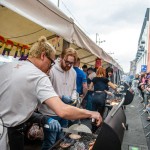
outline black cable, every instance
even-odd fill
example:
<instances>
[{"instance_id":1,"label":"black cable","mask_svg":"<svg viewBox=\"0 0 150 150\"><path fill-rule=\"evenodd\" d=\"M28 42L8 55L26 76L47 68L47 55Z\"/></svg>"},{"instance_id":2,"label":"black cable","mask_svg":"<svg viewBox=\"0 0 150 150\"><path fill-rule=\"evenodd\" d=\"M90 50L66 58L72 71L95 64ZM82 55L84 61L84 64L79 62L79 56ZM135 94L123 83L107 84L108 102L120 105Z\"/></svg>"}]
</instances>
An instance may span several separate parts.
<instances>
[{"instance_id":1,"label":"black cable","mask_svg":"<svg viewBox=\"0 0 150 150\"><path fill-rule=\"evenodd\" d=\"M72 15L73 18L79 25L87 34L89 34L81 25L79 22L74 16L64 3L65 2L61 1L64 6L68 12Z\"/></svg>"},{"instance_id":2,"label":"black cable","mask_svg":"<svg viewBox=\"0 0 150 150\"><path fill-rule=\"evenodd\" d=\"M37 0L38 2L49 10L61 18L62 18L68 22L73 23L72 24L74 23L72 21L70 22L71 21L67 19L61 15L60 15L48 7L43 3L39 0Z\"/></svg>"},{"instance_id":3,"label":"black cable","mask_svg":"<svg viewBox=\"0 0 150 150\"><path fill-rule=\"evenodd\" d=\"M20 36L5 38L8 39L12 39L22 37L28 36L34 34L43 30L47 30L44 28L41 29L36 31L25 35L20 35Z\"/></svg>"}]
</instances>

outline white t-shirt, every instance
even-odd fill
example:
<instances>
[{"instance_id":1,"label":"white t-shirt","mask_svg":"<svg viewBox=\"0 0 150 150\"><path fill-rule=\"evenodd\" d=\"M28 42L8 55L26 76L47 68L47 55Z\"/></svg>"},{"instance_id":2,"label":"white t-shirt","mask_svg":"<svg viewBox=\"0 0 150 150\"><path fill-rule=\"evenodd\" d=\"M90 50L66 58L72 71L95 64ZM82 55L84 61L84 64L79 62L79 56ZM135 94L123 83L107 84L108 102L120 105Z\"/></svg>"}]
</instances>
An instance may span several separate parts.
<instances>
[{"instance_id":1,"label":"white t-shirt","mask_svg":"<svg viewBox=\"0 0 150 150\"><path fill-rule=\"evenodd\" d=\"M38 104L42 103L49 98L57 96L47 75L40 70L31 63L27 61L21 61L23 62L18 62L8 63L1 66L0 67L0 114L3 120L5 126L9 127L18 125L24 122L31 116L33 112L36 108Z\"/></svg>"}]
</instances>

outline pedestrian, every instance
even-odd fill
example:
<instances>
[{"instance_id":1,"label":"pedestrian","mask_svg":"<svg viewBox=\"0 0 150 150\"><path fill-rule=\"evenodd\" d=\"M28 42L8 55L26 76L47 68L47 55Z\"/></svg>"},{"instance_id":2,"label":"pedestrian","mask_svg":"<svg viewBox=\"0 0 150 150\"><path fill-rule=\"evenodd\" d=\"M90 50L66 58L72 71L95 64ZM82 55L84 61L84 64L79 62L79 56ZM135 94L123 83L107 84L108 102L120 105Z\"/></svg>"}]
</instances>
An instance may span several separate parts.
<instances>
[{"instance_id":1,"label":"pedestrian","mask_svg":"<svg viewBox=\"0 0 150 150\"><path fill-rule=\"evenodd\" d=\"M5 150L24 150L24 140L23 135L20 130L25 121L29 119L32 114L39 104L45 104L59 116L62 118L70 119L96 118L98 126L102 120L100 115L96 112L89 111L70 106L62 102L59 97L54 90L52 85L46 73L48 72L49 68L51 68L54 63L55 54L55 50L43 35L30 49L28 61L20 61L5 64L0 66L1 73L0 84L0 114L3 121L4 132L0 141L0 149Z\"/></svg>"},{"instance_id":2,"label":"pedestrian","mask_svg":"<svg viewBox=\"0 0 150 150\"><path fill-rule=\"evenodd\" d=\"M138 75L137 73L132 81L132 86L130 87L134 90L135 94L136 94L140 93L138 91L139 77L139 73Z\"/></svg>"}]
</instances>

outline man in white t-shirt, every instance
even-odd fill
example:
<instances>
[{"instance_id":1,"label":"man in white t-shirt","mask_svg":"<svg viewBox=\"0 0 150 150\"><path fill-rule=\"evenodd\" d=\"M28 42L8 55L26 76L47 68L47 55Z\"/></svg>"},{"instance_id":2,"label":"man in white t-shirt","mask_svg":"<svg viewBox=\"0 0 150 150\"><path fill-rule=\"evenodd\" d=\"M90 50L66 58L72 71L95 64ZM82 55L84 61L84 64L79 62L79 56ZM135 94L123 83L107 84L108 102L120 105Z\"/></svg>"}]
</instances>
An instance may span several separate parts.
<instances>
[{"instance_id":1,"label":"man in white t-shirt","mask_svg":"<svg viewBox=\"0 0 150 150\"><path fill-rule=\"evenodd\" d=\"M20 62L16 62L5 64L0 66L1 73L0 84L0 114L3 121L4 132L0 141L0 149L5 150L23 150L23 136L18 129L21 124L28 120L38 105L43 103L47 105L59 116L66 119L92 118L96 118L98 126L101 121L101 117L97 112L93 112L76 108L77 107L69 106L63 103L55 92L49 79L47 73L50 67L54 64L55 52L54 48L49 44L45 37L41 37L31 48L30 51L28 61ZM12 135L18 133L18 139L8 137L8 135ZM14 148L16 143L16 149Z\"/></svg>"}]
</instances>

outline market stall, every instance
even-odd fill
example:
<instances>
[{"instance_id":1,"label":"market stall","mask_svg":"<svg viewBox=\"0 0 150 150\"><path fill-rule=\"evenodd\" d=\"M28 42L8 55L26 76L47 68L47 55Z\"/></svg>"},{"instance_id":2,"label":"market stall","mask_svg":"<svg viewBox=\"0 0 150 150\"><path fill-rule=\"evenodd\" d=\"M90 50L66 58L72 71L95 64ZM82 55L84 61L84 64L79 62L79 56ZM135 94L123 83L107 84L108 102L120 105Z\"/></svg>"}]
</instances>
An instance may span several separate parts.
<instances>
[{"instance_id":1,"label":"market stall","mask_svg":"<svg viewBox=\"0 0 150 150\"><path fill-rule=\"evenodd\" d=\"M79 53L79 57L81 57L81 64L86 64L89 66L95 66L95 61L97 57L102 59L107 62L115 66L122 71L122 69L116 61L101 48L94 43L74 22L73 19L68 17L49 1L45 0L34 0L32 1L28 0L24 1L16 0L11 1L11 0L0 1L0 14L1 12L0 18L1 22L0 35L6 38L6 39L14 41L18 43L22 43L26 45L31 45L37 40L39 36L44 35L50 40L54 42L54 47L56 47L57 52L58 56L63 49L64 45L68 44L68 46L72 46L76 48ZM2 51L0 48L0 52L2 55ZM54 41L57 41L56 44Z\"/></svg>"}]
</instances>

